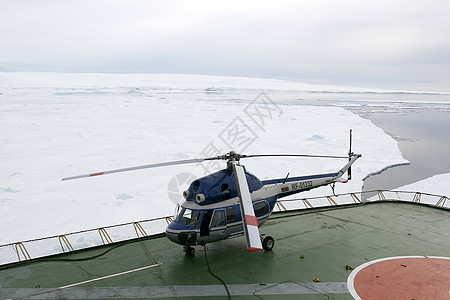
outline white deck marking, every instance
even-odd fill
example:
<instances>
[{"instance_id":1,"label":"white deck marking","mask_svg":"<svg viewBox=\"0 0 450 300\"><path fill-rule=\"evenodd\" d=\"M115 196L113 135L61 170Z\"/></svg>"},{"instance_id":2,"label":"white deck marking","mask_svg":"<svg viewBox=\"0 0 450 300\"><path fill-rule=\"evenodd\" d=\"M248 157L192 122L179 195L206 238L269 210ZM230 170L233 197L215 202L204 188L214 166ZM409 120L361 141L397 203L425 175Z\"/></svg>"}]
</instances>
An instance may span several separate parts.
<instances>
[{"instance_id":1,"label":"white deck marking","mask_svg":"<svg viewBox=\"0 0 450 300\"><path fill-rule=\"evenodd\" d=\"M152 265L147 266L135 269L122 272L109 275L93 279L80 282L64 286L57 288L59 289L63 289L71 287L73 287L84 284L101 280L114 277L123 275L139 271L160 266L163 264L159 262L159 263Z\"/></svg>"}]
</instances>

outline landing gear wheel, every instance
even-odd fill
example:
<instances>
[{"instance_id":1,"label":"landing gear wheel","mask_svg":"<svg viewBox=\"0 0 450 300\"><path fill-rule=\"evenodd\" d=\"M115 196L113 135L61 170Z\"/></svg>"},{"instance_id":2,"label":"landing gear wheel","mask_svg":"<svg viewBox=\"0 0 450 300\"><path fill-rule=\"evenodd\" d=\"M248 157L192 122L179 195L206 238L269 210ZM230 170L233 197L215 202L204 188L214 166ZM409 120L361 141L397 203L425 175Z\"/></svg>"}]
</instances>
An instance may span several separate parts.
<instances>
[{"instance_id":1,"label":"landing gear wheel","mask_svg":"<svg viewBox=\"0 0 450 300\"><path fill-rule=\"evenodd\" d=\"M191 256L195 255L195 248L194 248L190 246L185 246L184 249L184 253L185 251L186 255L190 255Z\"/></svg>"},{"instance_id":2,"label":"landing gear wheel","mask_svg":"<svg viewBox=\"0 0 450 300\"><path fill-rule=\"evenodd\" d=\"M262 241L262 245L264 250L267 251L271 251L273 249L274 245L274 239L270 236L265 236Z\"/></svg>"}]
</instances>

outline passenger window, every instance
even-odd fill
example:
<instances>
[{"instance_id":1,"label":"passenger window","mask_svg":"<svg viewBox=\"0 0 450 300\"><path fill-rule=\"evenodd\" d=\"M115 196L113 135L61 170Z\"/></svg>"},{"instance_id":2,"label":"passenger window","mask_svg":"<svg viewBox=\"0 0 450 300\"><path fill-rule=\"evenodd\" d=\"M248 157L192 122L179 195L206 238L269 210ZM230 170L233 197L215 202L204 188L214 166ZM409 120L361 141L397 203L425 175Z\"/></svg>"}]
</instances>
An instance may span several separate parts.
<instances>
[{"instance_id":1,"label":"passenger window","mask_svg":"<svg viewBox=\"0 0 450 300\"><path fill-rule=\"evenodd\" d=\"M211 228L218 227L226 226L226 221L225 210L221 209L222 210L215 210L214 213L211 223Z\"/></svg>"},{"instance_id":2,"label":"passenger window","mask_svg":"<svg viewBox=\"0 0 450 300\"><path fill-rule=\"evenodd\" d=\"M255 216L261 216L267 214L267 202L265 201L261 201L263 202L259 202L255 204L254 203L254 208Z\"/></svg>"},{"instance_id":3,"label":"passenger window","mask_svg":"<svg viewBox=\"0 0 450 300\"><path fill-rule=\"evenodd\" d=\"M227 223L230 222L234 221L235 217L234 208L232 207L228 208L227 207L226 213L227 219Z\"/></svg>"}]
</instances>

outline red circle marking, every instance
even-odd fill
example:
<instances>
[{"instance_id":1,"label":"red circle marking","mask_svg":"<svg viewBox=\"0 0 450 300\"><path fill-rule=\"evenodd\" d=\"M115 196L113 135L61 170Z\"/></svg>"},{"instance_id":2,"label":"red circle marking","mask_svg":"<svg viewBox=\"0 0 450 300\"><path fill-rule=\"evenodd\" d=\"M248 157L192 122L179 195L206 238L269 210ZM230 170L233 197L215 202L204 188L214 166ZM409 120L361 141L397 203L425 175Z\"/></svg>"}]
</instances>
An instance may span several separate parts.
<instances>
[{"instance_id":1,"label":"red circle marking","mask_svg":"<svg viewBox=\"0 0 450 300\"><path fill-rule=\"evenodd\" d=\"M372 299L439 299L450 299L450 258L444 257L425 257L394 257L376 260L364 264L355 269L350 275L347 282L350 292L355 299L369 300Z\"/></svg>"}]
</instances>

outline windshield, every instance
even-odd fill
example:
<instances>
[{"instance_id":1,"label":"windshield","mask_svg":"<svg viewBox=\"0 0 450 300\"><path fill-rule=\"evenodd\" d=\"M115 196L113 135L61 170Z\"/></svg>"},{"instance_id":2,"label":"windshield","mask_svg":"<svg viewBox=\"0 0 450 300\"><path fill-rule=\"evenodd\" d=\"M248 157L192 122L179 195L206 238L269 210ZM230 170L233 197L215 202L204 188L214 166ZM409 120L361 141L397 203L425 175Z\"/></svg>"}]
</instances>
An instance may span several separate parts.
<instances>
[{"instance_id":1,"label":"windshield","mask_svg":"<svg viewBox=\"0 0 450 300\"><path fill-rule=\"evenodd\" d=\"M186 227L197 227L198 225L199 218L201 214L201 211L192 210L185 208L183 208L177 218L177 221L181 223L186 225Z\"/></svg>"}]
</instances>

